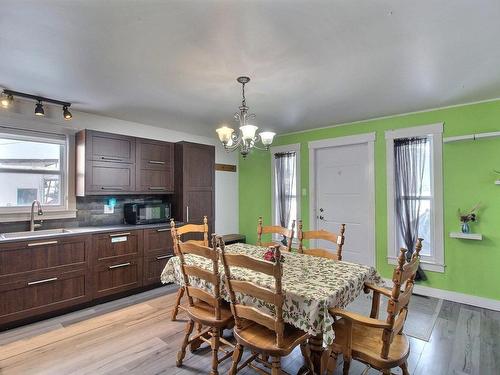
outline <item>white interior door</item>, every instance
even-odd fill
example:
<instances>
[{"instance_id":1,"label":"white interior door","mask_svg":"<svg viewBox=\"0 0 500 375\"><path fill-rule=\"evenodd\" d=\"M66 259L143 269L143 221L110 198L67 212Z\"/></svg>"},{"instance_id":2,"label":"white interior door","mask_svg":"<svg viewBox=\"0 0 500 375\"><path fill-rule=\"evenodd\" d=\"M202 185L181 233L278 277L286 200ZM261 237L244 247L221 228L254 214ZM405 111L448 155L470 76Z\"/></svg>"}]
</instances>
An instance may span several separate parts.
<instances>
[{"instance_id":1,"label":"white interior door","mask_svg":"<svg viewBox=\"0 0 500 375\"><path fill-rule=\"evenodd\" d=\"M314 208L315 216L315 226L318 230L323 229L337 233L342 223L346 224L345 241L342 254L343 260L368 265L375 265L375 246L373 236L373 226L374 222L373 201L374 182L373 177L373 143L360 143L319 148L314 150L315 174L315 193L316 203ZM314 246L335 250L335 245L325 241L319 240Z\"/></svg>"}]
</instances>

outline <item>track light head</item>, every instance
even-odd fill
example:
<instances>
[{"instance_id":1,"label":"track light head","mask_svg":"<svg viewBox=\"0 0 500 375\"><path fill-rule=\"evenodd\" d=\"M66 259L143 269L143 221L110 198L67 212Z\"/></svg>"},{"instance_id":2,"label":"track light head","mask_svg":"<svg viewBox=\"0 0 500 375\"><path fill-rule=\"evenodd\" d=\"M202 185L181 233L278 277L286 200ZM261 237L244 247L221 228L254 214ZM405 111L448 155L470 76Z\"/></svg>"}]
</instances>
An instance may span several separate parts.
<instances>
[{"instance_id":1,"label":"track light head","mask_svg":"<svg viewBox=\"0 0 500 375\"><path fill-rule=\"evenodd\" d=\"M72 115L70 111L68 110L68 106L63 106L63 116L65 120L70 120L72 119Z\"/></svg>"},{"instance_id":2,"label":"track light head","mask_svg":"<svg viewBox=\"0 0 500 375\"><path fill-rule=\"evenodd\" d=\"M39 99L37 105L36 103L35 111L35 115L38 116L45 116L43 105L41 101Z\"/></svg>"},{"instance_id":3,"label":"track light head","mask_svg":"<svg viewBox=\"0 0 500 375\"><path fill-rule=\"evenodd\" d=\"M13 102L13 97L11 94L7 94L3 93L1 99L0 98L0 103L3 108L8 108Z\"/></svg>"}]
</instances>

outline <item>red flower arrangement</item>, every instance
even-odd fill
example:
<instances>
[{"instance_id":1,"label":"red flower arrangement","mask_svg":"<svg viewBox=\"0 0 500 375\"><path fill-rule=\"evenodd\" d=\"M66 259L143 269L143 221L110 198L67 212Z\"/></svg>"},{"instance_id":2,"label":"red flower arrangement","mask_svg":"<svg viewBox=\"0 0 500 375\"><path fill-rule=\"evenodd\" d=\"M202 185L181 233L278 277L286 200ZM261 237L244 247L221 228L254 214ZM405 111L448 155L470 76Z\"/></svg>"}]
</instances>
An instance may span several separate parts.
<instances>
[{"instance_id":1,"label":"red flower arrangement","mask_svg":"<svg viewBox=\"0 0 500 375\"><path fill-rule=\"evenodd\" d=\"M270 248L264 253L263 258L264 260L272 262L276 262L275 252L274 248ZM284 257L285 256L281 255L281 262L284 262Z\"/></svg>"}]
</instances>

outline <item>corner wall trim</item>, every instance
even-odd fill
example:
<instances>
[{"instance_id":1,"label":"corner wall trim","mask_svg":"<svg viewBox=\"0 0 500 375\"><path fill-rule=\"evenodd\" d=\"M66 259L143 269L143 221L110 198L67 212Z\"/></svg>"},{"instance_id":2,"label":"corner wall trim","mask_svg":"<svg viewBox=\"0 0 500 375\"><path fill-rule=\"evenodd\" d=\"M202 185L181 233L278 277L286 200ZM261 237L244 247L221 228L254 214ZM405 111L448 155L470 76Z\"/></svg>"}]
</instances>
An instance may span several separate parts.
<instances>
[{"instance_id":1,"label":"corner wall trim","mask_svg":"<svg viewBox=\"0 0 500 375\"><path fill-rule=\"evenodd\" d=\"M491 299L457 292L434 288L426 286L415 284L414 289L414 294L418 294L431 297L438 298L464 304L488 309L498 311L500 311L500 300ZM384 278L384 282L385 282L387 286L392 285L392 280Z\"/></svg>"}]
</instances>

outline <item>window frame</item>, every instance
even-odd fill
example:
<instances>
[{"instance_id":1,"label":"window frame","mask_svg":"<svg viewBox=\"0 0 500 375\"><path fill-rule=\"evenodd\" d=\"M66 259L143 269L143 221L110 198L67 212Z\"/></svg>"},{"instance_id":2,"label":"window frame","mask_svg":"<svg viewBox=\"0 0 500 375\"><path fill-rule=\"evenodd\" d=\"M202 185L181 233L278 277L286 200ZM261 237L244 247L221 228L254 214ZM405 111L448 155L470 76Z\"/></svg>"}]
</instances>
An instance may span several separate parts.
<instances>
[{"instance_id":1,"label":"window frame","mask_svg":"<svg viewBox=\"0 0 500 375\"><path fill-rule=\"evenodd\" d=\"M41 218L44 220L50 219L71 218L76 217L76 201L72 192L74 185L71 181L72 172L69 167L74 159L71 156L71 151L74 150L74 140L68 134L47 132L28 129L18 129L4 126L0 126L0 136L15 139L36 142L38 141L62 145L61 152L61 167L59 171L39 171L42 173L32 172L29 170L2 168L1 171L7 173L16 173L58 175L60 176L61 185L60 189L61 193L59 205L42 205L44 214ZM31 206L12 206L10 207L0 207L0 220L4 222L20 221L29 219Z\"/></svg>"},{"instance_id":2,"label":"window frame","mask_svg":"<svg viewBox=\"0 0 500 375\"><path fill-rule=\"evenodd\" d=\"M394 146L394 140L399 138L418 137L426 136L431 139L431 184L432 196L430 200L431 204L431 211L432 251L431 256L421 255L421 267L425 270L440 272L444 272L445 268L444 249L444 228L443 205L443 179L442 156L443 139L442 135L443 131L443 123L433 124L394 130L385 131L386 147L387 187L387 220L388 248L387 259L389 264L397 264L398 248L397 244L398 238L395 210L395 199Z\"/></svg>"},{"instance_id":3,"label":"window frame","mask_svg":"<svg viewBox=\"0 0 500 375\"><path fill-rule=\"evenodd\" d=\"M294 152L296 153L296 166L295 170L296 176L296 204L297 216L294 231L293 243L297 245L297 235L298 221L301 216L301 187L300 180L301 176L300 171L300 143L281 146L275 146L270 148L271 160L271 199L272 213L271 217L272 221L272 225L277 225L276 206L275 188L276 184L275 177L275 154L279 153ZM279 236L273 234L273 240L282 240Z\"/></svg>"}]
</instances>

